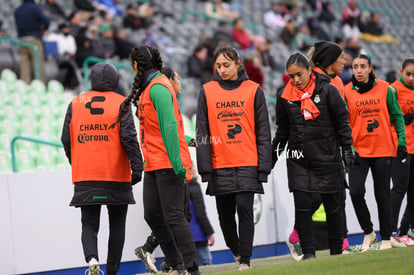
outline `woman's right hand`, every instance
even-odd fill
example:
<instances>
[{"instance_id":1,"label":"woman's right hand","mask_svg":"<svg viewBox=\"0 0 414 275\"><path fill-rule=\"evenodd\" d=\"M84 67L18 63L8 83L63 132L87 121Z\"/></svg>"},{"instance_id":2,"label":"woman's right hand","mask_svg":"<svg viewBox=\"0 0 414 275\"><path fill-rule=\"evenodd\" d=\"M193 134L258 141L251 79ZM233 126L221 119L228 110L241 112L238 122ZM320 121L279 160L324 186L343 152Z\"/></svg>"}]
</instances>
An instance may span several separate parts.
<instances>
[{"instance_id":1,"label":"woman's right hand","mask_svg":"<svg viewBox=\"0 0 414 275\"><path fill-rule=\"evenodd\" d=\"M208 242L208 246L213 246L215 242L215 239L213 234L209 236Z\"/></svg>"},{"instance_id":2,"label":"woman's right hand","mask_svg":"<svg viewBox=\"0 0 414 275\"><path fill-rule=\"evenodd\" d=\"M183 167L181 167L177 173L176 171L176 175L182 178L185 178L187 173L187 170Z\"/></svg>"}]
</instances>

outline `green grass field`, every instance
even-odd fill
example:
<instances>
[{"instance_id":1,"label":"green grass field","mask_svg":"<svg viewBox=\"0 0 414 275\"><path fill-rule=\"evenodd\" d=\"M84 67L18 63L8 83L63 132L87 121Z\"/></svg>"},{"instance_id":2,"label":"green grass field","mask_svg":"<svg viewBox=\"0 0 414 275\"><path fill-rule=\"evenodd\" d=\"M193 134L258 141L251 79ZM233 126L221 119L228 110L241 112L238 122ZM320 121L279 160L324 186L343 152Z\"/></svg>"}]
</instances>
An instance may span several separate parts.
<instances>
[{"instance_id":1,"label":"green grass field","mask_svg":"<svg viewBox=\"0 0 414 275\"><path fill-rule=\"evenodd\" d=\"M392 275L397 274L407 274L414 275L414 247L408 247L406 248L397 248L380 251L371 251L363 253L355 253L350 255L328 256L328 251L318 251L316 259L299 262L294 262L290 256L288 255L258 259L254 259L251 264L253 269L246 271L237 271L237 267L235 263L200 267L202 274L217 274L230 275L234 274L259 275L277 275L312 274L357 275L362 274L366 275L381 274L388 274Z\"/></svg>"}]
</instances>

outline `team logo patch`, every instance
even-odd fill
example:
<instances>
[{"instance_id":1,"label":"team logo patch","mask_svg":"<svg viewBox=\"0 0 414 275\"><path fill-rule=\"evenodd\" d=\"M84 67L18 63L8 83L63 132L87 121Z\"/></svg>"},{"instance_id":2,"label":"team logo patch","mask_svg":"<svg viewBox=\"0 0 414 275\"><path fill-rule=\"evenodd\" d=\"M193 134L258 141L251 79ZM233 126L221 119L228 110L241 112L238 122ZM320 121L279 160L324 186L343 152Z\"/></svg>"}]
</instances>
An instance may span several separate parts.
<instances>
[{"instance_id":1,"label":"team logo patch","mask_svg":"<svg viewBox=\"0 0 414 275\"><path fill-rule=\"evenodd\" d=\"M316 95L314 98L314 102L317 103L321 102L320 101L320 99L319 95Z\"/></svg>"}]
</instances>

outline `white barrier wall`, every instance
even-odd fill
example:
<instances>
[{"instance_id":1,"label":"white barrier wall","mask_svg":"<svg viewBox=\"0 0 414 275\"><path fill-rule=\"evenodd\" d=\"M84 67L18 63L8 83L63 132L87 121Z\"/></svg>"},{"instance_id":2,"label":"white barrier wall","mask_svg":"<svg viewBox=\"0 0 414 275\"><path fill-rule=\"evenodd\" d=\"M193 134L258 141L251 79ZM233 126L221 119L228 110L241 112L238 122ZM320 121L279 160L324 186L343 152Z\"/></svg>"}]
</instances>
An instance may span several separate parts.
<instances>
[{"instance_id":1,"label":"white barrier wall","mask_svg":"<svg viewBox=\"0 0 414 275\"><path fill-rule=\"evenodd\" d=\"M81 227L80 218L80 210L69 205L73 192L73 187L71 183L71 176L69 172L58 172L54 173L34 173L0 174L0 274L5 275L37 272L85 266L80 238ZM277 242L284 242L291 231L294 221L293 199L287 188L286 164L282 160L276 166L265 187L265 194L255 199L256 218L260 217L256 226L255 245L273 244ZM133 252L136 247L144 243L150 230L144 219L142 203L142 183L134 185L134 194L137 204L130 206L127 219L126 238L122 261L130 261L137 260ZM217 218L214 197L205 196L205 200L209 218L215 230L216 244L212 247L212 251L226 249ZM107 251L108 225L106 208L102 210L99 243L100 262L105 263ZM376 206L373 195L371 178L368 174L367 189L367 197L373 220L375 230L378 230L378 223ZM348 197L347 204L348 227L350 234L361 232L350 201ZM154 256L162 256L162 251L158 247ZM207 184L203 183L201 187L205 190Z\"/></svg>"}]
</instances>

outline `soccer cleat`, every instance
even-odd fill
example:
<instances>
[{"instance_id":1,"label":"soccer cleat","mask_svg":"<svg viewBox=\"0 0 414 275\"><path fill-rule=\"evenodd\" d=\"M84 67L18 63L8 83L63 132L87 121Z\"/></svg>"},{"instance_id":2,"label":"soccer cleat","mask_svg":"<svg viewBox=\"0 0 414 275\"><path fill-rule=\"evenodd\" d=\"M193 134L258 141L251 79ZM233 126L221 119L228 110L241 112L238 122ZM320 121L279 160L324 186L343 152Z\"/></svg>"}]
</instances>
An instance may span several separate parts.
<instances>
[{"instance_id":1,"label":"soccer cleat","mask_svg":"<svg viewBox=\"0 0 414 275\"><path fill-rule=\"evenodd\" d=\"M401 237L397 236L395 237L391 237L390 242L391 240L391 245L393 248L397 248L406 247L407 245L405 243L401 242Z\"/></svg>"},{"instance_id":2,"label":"soccer cleat","mask_svg":"<svg viewBox=\"0 0 414 275\"><path fill-rule=\"evenodd\" d=\"M155 262L156 262L155 258L150 252L146 252L142 247L139 247L135 249L135 255L144 262L145 265L147 269L151 271L153 273L158 273L158 270L156 266L155 267Z\"/></svg>"},{"instance_id":3,"label":"soccer cleat","mask_svg":"<svg viewBox=\"0 0 414 275\"><path fill-rule=\"evenodd\" d=\"M244 263L240 263L238 269L238 271L249 270L250 268L250 266L249 265Z\"/></svg>"},{"instance_id":4,"label":"soccer cleat","mask_svg":"<svg viewBox=\"0 0 414 275\"><path fill-rule=\"evenodd\" d=\"M347 255L347 254L351 254L355 252L349 245L348 248L347 246L344 250L343 248L342 254Z\"/></svg>"},{"instance_id":5,"label":"soccer cleat","mask_svg":"<svg viewBox=\"0 0 414 275\"><path fill-rule=\"evenodd\" d=\"M304 254L303 259L304 260L312 259L316 258L315 254L311 253L306 253L308 254Z\"/></svg>"},{"instance_id":6,"label":"soccer cleat","mask_svg":"<svg viewBox=\"0 0 414 275\"><path fill-rule=\"evenodd\" d=\"M414 239L414 231L413 233L412 229L409 229L407 233L408 237L411 237L409 238Z\"/></svg>"},{"instance_id":7,"label":"soccer cleat","mask_svg":"<svg viewBox=\"0 0 414 275\"><path fill-rule=\"evenodd\" d=\"M405 244L407 246L412 246L414 245L414 241L409 237L406 235L399 237L400 238L399 240L400 242Z\"/></svg>"},{"instance_id":8,"label":"soccer cleat","mask_svg":"<svg viewBox=\"0 0 414 275\"><path fill-rule=\"evenodd\" d=\"M287 239L286 243L289 249L290 253L292 257L295 261L301 261L303 258L302 247L301 249L300 241L298 241L294 243L292 243L288 240Z\"/></svg>"},{"instance_id":9,"label":"soccer cleat","mask_svg":"<svg viewBox=\"0 0 414 275\"><path fill-rule=\"evenodd\" d=\"M160 268L161 272L166 273L167 273L172 270L172 266L171 268L165 261L161 263Z\"/></svg>"},{"instance_id":10,"label":"soccer cleat","mask_svg":"<svg viewBox=\"0 0 414 275\"><path fill-rule=\"evenodd\" d=\"M361 252L365 252L369 250L370 250L370 246L375 243L377 239L376 238L376 234L373 230L373 232L364 235L364 239L361 248Z\"/></svg>"},{"instance_id":11,"label":"soccer cleat","mask_svg":"<svg viewBox=\"0 0 414 275\"><path fill-rule=\"evenodd\" d=\"M383 250L390 249L392 248L391 241L389 240L382 240L381 243L379 250Z\"/></svg>"},{"instance_id":12,"label":"soccer cleat","mask_svg":"<svg viewBox=\"0 0 414 275\"><path fill-rule=\"evenodd\" d=\"M98 261L94 258L93 258L89 261L88 265L89 263L89 270L88 275L99 275L100 269Z\"/></svg>"}]
</instances>

